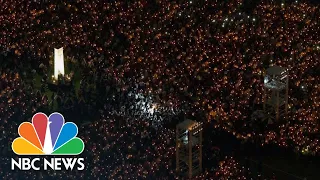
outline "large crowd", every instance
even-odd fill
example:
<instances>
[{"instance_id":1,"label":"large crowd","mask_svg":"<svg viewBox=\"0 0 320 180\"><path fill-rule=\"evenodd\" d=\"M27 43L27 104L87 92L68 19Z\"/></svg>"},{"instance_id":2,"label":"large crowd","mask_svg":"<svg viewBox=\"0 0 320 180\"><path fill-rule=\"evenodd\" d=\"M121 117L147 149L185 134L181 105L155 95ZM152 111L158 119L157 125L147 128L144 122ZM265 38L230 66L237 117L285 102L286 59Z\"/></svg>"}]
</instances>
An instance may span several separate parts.
<instances>
[{"instance_id":1,"label":"large crowd","mask_svg":"<svg viewBox=\"0 0 320 180\"><path fill-rule=\"evenodd\" d=\"M232 0L227 2L211 1L170 1L166 0L152 1L112 1L94 0L89 3L82 0L64 1L20 1L8 0L0 2L0 49L1 53L0 82L0 129L3 134L0 139L3 156L8 154L8 148L13 139L18 125L40 109L52 109L53 101L58 100L63 107L87 109L92 112L98 104L102 106L99 110L100 118L83 128L81 136L85 139L86 149L92 168L88 171L69 174L69 178L87 175L103 178L156 177L174 177L174 170L170 160L174 158L174 131L160 126L182 112L187 116L193 116L203 121L216 121L216 128L228 131L243 140L258 140L261 145L272 143L291 148L299 153L316 155L320 154L319 129L319 81L319 67L320 48L319 27L320 6L300 1L288 3L263 0L251 9L244 5L245 0ZM250 116L262 103L264 71L272 64L289 68L289 110L287 122L273 128L258 133L255 128L248 128ZM64 47L66 56L77 64L77 69L81 69L82 77L79 93L75 94L58 93L48 98L45 88L37 89L33 79L35 74L42 74L45 82L52 57L53 48ZM7 179L16 179L20 174L12 172L5 174L0 172L0 177ZM228 179L227 173L204 173L210 176L222 179ZM226 171L231 163L221 163L220 171ZM63 178L66 174L50 173L51 177ZM4 169L10 164L2 163L0 169ZM39 175L29 174L33 179ZM93 97L92 92L97 92L97 97ZM4 157L1 162L10 162ZM117 103L130 100L126 104ZM240 170L232 167L233 172ZM126 149L120 152L115 150Z\"/></svg>"}]
</instances>

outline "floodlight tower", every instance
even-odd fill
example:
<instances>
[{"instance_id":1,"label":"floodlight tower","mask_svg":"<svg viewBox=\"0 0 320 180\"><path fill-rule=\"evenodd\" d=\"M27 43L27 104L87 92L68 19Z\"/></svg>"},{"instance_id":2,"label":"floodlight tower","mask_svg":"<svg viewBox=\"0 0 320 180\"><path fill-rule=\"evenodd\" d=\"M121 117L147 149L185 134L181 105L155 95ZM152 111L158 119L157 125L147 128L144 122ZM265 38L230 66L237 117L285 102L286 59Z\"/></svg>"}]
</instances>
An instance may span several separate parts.
<instances>
[{"instance_id":1,"label":"floodlight tower","mask_svg":"<svg viewBox=\"0 0 320 180\"><path fill-rule=\"evenodd\" d=\"M202 171L202 123L197 122L187 119L181 123L176 126L176 169L177 173L181 174L186 175L190 178Z\"/></svg>"},{"instance_id":2,"label":"floodlight tower","mask_svg":"<svg viewBox=\"0 0 320 180\"><path fill-rule=\"evenodd\" d=\"M263 100L264 98L263 108L265 112L265 113L270 119L278 121L280 116L287 116L288 108L288 70L285 68L277 66L272 66L267 69L267 70L266 74L264 78L264 95Z\"/></svg>"}]
</instances>

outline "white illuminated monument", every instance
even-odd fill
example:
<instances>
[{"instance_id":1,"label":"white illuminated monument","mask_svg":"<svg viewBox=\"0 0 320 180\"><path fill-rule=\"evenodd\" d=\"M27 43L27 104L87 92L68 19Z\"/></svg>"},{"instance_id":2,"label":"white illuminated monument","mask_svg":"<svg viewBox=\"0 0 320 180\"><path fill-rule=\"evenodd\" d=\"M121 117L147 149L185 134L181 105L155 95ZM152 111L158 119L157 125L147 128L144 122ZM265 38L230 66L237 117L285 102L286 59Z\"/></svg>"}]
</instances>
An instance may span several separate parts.
<instances>
[{"instance_id":1,"label":"white illuminated monument","mask_svg":"<svg viewBox=\"0 0 320 180\"><path fill-rule=\"evenodd\" d=\"M59 48L61 49L56 49L55 47L54 52L54 77L57 81L58 77L58 76L60 73L63 77L65 73L64 64L64 62L63 47Z\"/></svg>"}]
</instances>

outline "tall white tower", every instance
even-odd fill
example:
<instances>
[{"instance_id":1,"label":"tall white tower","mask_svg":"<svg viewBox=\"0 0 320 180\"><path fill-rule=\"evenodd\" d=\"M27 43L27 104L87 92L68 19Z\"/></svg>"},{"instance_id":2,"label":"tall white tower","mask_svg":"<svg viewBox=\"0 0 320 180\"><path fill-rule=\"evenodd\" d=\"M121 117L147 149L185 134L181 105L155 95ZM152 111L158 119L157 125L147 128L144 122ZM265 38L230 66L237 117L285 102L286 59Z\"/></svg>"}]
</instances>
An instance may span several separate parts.
<instances>
[{"instance_id":1,"label":"tall white tower","mask_svg":"<svg viewBox=\"0 0 320 180\"><path fill-rule=\"evenodd\" d=\"M57 81L58 80L58 76L60 73L63 77L65 73L64 64L64 62L63 47L59 48L61 49L56 49L55 47L54 52L54 77Z\"/></svg>"}]
</instances>

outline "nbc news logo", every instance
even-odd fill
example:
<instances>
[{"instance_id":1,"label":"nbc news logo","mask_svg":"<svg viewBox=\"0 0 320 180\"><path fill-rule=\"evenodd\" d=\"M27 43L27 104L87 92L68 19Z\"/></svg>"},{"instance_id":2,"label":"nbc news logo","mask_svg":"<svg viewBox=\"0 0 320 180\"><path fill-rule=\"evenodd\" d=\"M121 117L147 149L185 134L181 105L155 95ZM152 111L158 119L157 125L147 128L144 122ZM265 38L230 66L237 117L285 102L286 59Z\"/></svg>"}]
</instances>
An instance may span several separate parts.
<instances>
[{"instance_id":1,"label":"nbc news logo","mask_svg":"<svg viewBox=\"0 0 320 180\"><path fill-rule=\"evenodd\" d=\"M72 122L65 123L64 117L59 113L53 113L48 117L42 113L36 113L32 119L32 123L25 122L20 125L18 129L19 137L14 140L12 144L12 149L15 154L20 155L57 155L55 156L64 155L64 156L71 155L78 155L82 153L84 149L84 143L80 138L76 137L78 133L78 127ZM11 159L11 169L15 170L16 166L18 170L42 170L52 169L55 170L63 170L62 166L66 170L73 170L76 165L78 170L84 170L85 167L83 162L85 158L52 158L49 160L43 158L42 163L40 158L33 158L32 160L28 158L18 158L18 161ZM39 165L42 164L43 168Z\"/></svg>"}]
</instances>

